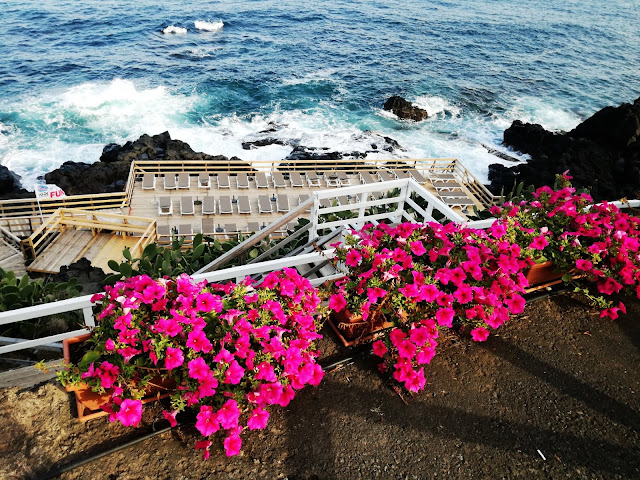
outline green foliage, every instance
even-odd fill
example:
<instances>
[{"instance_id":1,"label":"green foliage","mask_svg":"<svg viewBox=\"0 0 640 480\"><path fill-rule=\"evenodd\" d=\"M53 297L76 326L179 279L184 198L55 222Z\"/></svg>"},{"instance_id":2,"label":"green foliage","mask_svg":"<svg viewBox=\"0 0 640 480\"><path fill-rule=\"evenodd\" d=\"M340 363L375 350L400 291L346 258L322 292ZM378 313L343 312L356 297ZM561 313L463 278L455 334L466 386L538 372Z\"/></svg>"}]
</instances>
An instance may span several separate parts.
<instances>
[{"instance_id":1,"label":"green foliage","mask_svg":"<svg viewBox=\"0 0 640 480\"><path fill-rule=\"evenodd\" d=\"M67 282L53 282L45 283L43 279L31 280L26 274L18 279L12 271L6 271L0 268L0 311L7 311L46 303L77 296L82 290L82 286L77 284L77 279L73 278Z\"/></svg>"},{"instance_id":2,"label":"green foliage","mask_svg":"<svg viewBox=\"0 0 640 480\"><path fill-rule=\"evenodd\" d=\"M107 264L114 273L105 278L105 283L113 285L117 281L123 278L129 278L139 275L147 275L153 278L160 278L166 276L175 277L183 273L191 275L200 269L236 246L245 239L240 233L237 239L221 240L197 234L190 245L186 246L183 238L173 240L170 246L164 247L153 243L146 246L140 258L133 258L128 248L123 251L124 261L120 263L111 259ZM253 259L274 246L278 240L264 240L247 252L246 257L230 262L227 266L238 265L247 259ZM298 237L277 253L283 255L296 248L305 240ZM291 234L308 223L308 219L300 219Z\"/></svg>"}]
</instances>

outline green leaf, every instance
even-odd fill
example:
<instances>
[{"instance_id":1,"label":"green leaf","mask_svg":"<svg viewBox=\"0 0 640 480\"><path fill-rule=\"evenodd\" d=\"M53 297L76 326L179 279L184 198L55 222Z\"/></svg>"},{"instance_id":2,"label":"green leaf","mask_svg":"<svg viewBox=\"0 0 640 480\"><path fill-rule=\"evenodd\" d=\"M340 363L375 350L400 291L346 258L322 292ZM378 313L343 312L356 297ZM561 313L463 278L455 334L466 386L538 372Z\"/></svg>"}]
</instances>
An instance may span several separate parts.
<instances>
[{"instance_id":1,"label":"green leaf","mask_svg":"<svg viewBox=\"0 0 640 480\"><path fill-rule=\"evenodd\" d=\"M143 251L142 256L151 258L157 254L157 245L154 243L150 243L152 244L147 245Z\"/></svg>"},{"instance_id":2,"label":"green leaf","mask_svg":"<svg viewBox=\"0 0 640 480\"><path fill-rule=\"evenodd\" d=\"M205 248L204 244L201 243L195 247L193 251L192 260L196 260L200 257L201 257L204 252Z\"/></svg>"},{"instance_id":3,"label":"green leaf","mask_svg":"<svg viewBox=\"0 0 640 480\"><path fill-rule=\"evenodd\" d=\"M572 280L573 276L571 273L567 273L562 276L563 283L564 282L570 282Z\"/></svg>"},{"instance_id":4,"label":"green leaf","mask_svg":"<svg viewBox=\"0 0 640 480\"><path fill-rule=\"evenodd\" d=\"M29 282L29 278L27 274L25 274L21 279L18 285L19 288L21 289L25 287Z\"/></svg>"},{"instance_id":5,"label":"green leaf","mask_svg":"<svg viewBox=\"0 0 640 480\"><path fill-rule=\"evenodd\" d=\"M117 273L119 274L115 274L109 275L104 279L104 283L107 285L113 285L121 278L121 274Z\"/></svg>"},{"instance_id":6,"label":"green leaf","mask_svg":"<svg viewBox=\"0 0 640 480\"><path fill-rule=\"evenodd\" d=\"M108 261L108 267L115 272L120 272L120 264L114 260L112 259Z\"/></svg>"},{"instance_id":7,"label":"green leaf","mask_svg":"<svg viewBox=\"0 0 640 480\"><path fill-rule=\"evenodd\" d=\"M128 247L125 247L122 253L125 259L129 261L130 262L132 261L132 257L130 251Z\"/></svg>"},{"instance_id":8,"label":"green leaf","mask_svg":"<svg viewBox=\"0 0 640 480\"><path fill-rule=\"evenodd\" d=\"M258 249L254 248L253 249L249 251L249 256L252 260L253 259L257 257L258 257L259 253Z\"/></svg>"},{"instance_id":9,"label":"green leaf","mask_svg":"<svg viewBox=\"0 0 640 480\"><path fill-rule=\"evenodd\" d=\"M130 278L132 275L132 268L130 264L126 263L122 263L120 266L120 271L125 277Z\"/></svg>"},{"instance_id":10,"label":"green leaf","mask_svg":"<svg viewBox=\"0 0 640 480\"><path fill-rule=\"evenodd\" d=\"M86 353L78 364L78 366L82 369L89 366L92 363L97 361L100 357L101 356L99 352L94 350L91 350Z\"/></svg>"}]
</instances>

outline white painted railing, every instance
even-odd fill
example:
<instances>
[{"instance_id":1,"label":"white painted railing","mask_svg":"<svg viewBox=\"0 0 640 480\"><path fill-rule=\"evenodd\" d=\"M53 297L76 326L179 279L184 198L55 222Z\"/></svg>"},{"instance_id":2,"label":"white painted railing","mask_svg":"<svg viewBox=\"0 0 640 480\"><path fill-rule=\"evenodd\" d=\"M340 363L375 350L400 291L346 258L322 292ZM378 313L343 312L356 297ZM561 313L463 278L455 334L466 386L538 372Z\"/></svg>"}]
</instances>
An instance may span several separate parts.
<instances>
[{"instance_id":1,"label":"white painted railing","mask_svg":"<svg viewBox=\"0 0 640 480\"><path fill-rule=\"evenodd\" d=\"M60 341L64 339L87 333L89 329L95 326L95 321L92 310L91 295L84 296L0 313L0 326L23 321L36 319L51 315L82 311L86 328L6 345L0 347L0 354L36 347ZM248 276L279 270L285 267L296 267L302 265L321 263L333 257L333 249L288 258L284 258L226 269L218 271L194 275L193 277L196 281L221 282L232 280L238 282ZM327 280L339 278L341 274L334 275L310 280L316 286Z\"/></svg>"}]
</instances>

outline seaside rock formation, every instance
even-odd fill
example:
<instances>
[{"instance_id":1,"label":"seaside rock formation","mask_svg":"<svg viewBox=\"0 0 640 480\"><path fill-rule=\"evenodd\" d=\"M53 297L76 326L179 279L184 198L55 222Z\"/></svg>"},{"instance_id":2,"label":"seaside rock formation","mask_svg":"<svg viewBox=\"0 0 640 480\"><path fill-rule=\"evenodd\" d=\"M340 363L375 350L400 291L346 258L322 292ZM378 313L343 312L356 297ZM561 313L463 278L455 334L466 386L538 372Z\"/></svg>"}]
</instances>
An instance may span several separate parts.
<instances>
[{"instance_id":1,"label":"seaside rock formation","mask_svg":"<svg viewBox=\"0 0 640 480\"><path fill-rule=\"evenodd\" d=\"M509 191L514 184L522 181L527 185L532 184L536 186L552 185L556 174L567 170L574 177L573 184L577 187L591 187L591 192L596 200L616 200L624 197L637 198L640 194L640 97L632 104L625 103L618 107L607 107L597 112L568 133L556 133L545 130L541 125L524 123L517 119L504 133L503 144L532 157L528 162L509 168L495 164L489 166L490 189L496 194L502 189Z\"/></svg>"},{"instance_id":2,"label":"seaside rock formation","mask_svg":"<svg viewBox=\"0 0 640 480\"><path fill-rule=\"evenodd\" d=\"M390 111L400 118L405 119L410 119L416 121L420 121L428 117L427 111L414 105L403 98L399 96L392 96L383 105L384 110Z\"/></svg>"},{"instance_id":3,"label":"seaside rock formation","mask_svg":"<svg viewBox=\"0 0 640 480\"><path fill-rule=\"evenodd\" d=\"M241 147L245 150L249 150L254 149L260 147L271 145L282 145L280 146L287 144L282 140L278 139L269 137L263 139L252 141L243 142Z\"/></svg>"},{"instance_id":4,"label":"seaside rock formation","mask_svg":"<svg viewBox=\"0 0 640 480\"><path fill-rule=\"evenodd\" d=\"M3 165L0 165L0 199L8 199L32 197L34 196L33 192L29 192L21 187L20 176L16 174Z\"/></svg>"},{"instance_id":5,"label":"seaside rock formation","mask_svg":"<svg viewBox=\"0 0 640 480\"><path fill-rule=\"evenodd\" d=\"M187 143L172 139L167 131L158 135L150 136L145 134L135 141L130 141L121 146L113 143L105 146L99 162L91 164L79 162L66 162L59 168L45 175L46 183L53 183L59 186L69 195L116 192L124 189L129 172L131 162L135 160L206 160L223 162L238 170L252 171L251 167L247 163L236 157L228 158L221 155L216 156L194 151Z\"/></svg>"},{"instance_id":6,"label":"seaside rock formation","mask_svg":"<svg viewBox=\"0 0 640 480\"><path fill-rule=\"evenodd\" d=\"M82 295L97 293L103 291L104 287L103 281L107 276L102 269L92 266L90 261L83 257L76 262L68 266L61 266L60 272L51 276L48 281L59 282L68 282L71 278L76 278L79 284L83 286Z\"/></svg>"},{"instance_id":7,"label":"seaside rock formation","mask_svg":"<svg viewBox=\"0 0 640 480\"><path fill-rule=\"evenodd\" d=\"M345 158L362 158L366 157L366 153L356 151L352 152L339 152L335 151L331 152L328 148L321 148L302 146L296 146L292 151L284 160L317 160L321 161L326 160L339 160Z\"/></svg>"}]
</instances>

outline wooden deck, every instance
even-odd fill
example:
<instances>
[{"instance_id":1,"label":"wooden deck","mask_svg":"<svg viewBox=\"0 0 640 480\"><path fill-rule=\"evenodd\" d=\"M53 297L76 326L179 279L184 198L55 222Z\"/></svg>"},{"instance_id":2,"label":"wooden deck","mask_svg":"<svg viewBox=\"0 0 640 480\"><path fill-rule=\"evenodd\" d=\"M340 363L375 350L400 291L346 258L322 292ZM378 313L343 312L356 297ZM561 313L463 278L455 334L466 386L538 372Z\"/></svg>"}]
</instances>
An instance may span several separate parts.
<instances>
[{"instance_id":1,"label":"wooden deck","mask_svg":"<svg viewBox=\"0 0 640 480\"><path fill-rule=\"evenodd\" d=\"M200 188L197 175L190 175L190 188L165 190L161 175L156 178L154 189L143 189L141 180L136 181L133 186L130 207L128 214L140 217L155 218L158 226L168 226L172 228L188 224L194 232L199 232L204 218L212 218L218 233L253 232L255 224L263 227L280 218L285 212L278 210L278 196L283 195L287 197L290 211L298 206L300 199L309 196L312 191L335 189L338 202L356 203L357 198L341 197L339 188L327 185L326 180L322 178L319 186L309 186L305 178L305 185L301 187L292 187L289 179L285 180L285 187L276 188L271 177L267 174L269 187L265 188L258 188L254 177L249 177L249 188L238 188L237 176L231 174L229 188L218 188L215 175L211 175L210 188ZM194 215L181 215L180 202L182 197L192 197L195 202ZM202 203L205 196L215 197L216 214L203 214ZM170 197L172 214L160 214L159 205L160 197ZM271 213L261 213L259 206L259 198L262 194L268 196L272 209ZM232 213L220 214L219 201L221 197L231 198ZM237 199L241 196L247 196L251 213L239 213ZM358 174L348 174L351 185L359 185L363 184ZM432 184L428 182L422 186L436 196L440 196ZM466 189L465 192L476 201L469 200L470 204L483 207ZM466 205L451 207L460 213ZM380 193L386 193L381 185Z\"/></svg>"},{"instance_id":2,"label":"wooden deck","mask_svg":"<svg viewBox=\"0 0 640 480\"><path fill-rule=\"evenodd\" d=\"M108 233L99 233L94 236L90 230L78 230L66 229L26 268L29 272L52 273L58 273L62 265L69 265L84 257L90 261L93 266L101 268L106 272L111 272L107 264L110 259L118 261L123 261L122 250L126 247L131 247L138 241L140 237L116 235Z\"/></svg>"}]
</instances>

